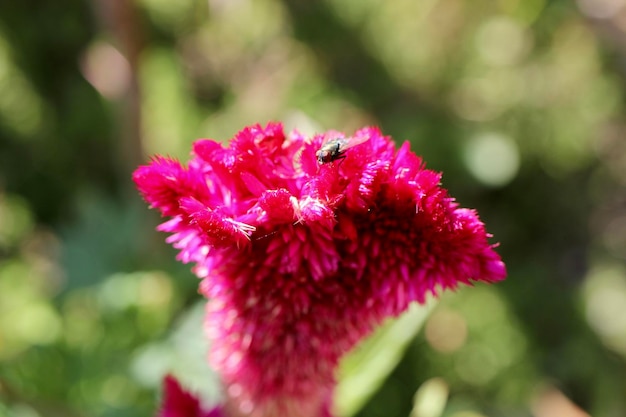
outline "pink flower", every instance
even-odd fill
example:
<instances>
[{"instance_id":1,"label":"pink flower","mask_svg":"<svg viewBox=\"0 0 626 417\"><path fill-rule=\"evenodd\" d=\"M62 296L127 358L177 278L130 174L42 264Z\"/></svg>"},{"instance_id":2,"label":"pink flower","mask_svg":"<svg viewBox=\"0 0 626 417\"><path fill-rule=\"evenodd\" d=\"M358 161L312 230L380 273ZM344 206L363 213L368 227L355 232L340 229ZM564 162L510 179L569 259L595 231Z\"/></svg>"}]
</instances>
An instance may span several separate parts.
<instances>
[{"instance_id":1,"label":"pink flower","mask_svg":"<svg viewBox=\"0 0 626 417\"><path fill-rule=\"evenodd\" d=\"M162 406L157 417L225 417L219 408L208 410L203 409L198 398L183 389L178 382L172 375L167 375L163 382L163 393Z\"/></svg>"},{"instance_id":2,"label":"pink flower","mask_svg":"<svg viewBox=\"0 0 626 417\"><path fill-rule=\"evenodd\" d=\"M178 260L195 263L194 272L202 279L200 290L210 301L207 308L207 330L214 343L209 358L224 380L231 415L329 417L330 400L335 382L334 372L340 358L385 318L402 313L412 301L423 303L428 295L474 281L496 282L505 278L506 270L475 211L459 207L440 185L441 174L425 169L421 159L410 151L408 141L397 150L392 141L375 128L360 129L347 142L359 143L344 152L345 159L319 164L315 154L326 141L345 137L340 132L330 132L308 139L295 132L286 138L281 124L271 123L264 128L258 124L241 130L226 148L211 140L200 140L194 143L192 159L186 168L175 160L159 157L134 172L134 180L147 202L169 219L158 228L172 234L167 240L180 250Z\"/></svg>"}]
</instances>

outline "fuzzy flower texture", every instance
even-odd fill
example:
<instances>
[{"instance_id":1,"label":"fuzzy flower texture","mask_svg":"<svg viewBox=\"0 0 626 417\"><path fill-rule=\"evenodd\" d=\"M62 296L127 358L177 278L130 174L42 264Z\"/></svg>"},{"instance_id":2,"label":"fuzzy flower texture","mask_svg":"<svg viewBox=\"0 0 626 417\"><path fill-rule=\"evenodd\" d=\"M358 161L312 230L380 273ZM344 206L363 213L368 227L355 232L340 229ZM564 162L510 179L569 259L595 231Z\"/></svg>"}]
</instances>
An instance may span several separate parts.
<instances>
[{"instance_id":1,"label":"fuzzy flower texture","mask_svg":"<svg viewBox=\"0 0 626 417\"><path fill-rule=\"evenodd\" d=\"M238 133L227 148L214 140L197 140L187 167L172 159L158 156L134 172L134 181L146 201L168 219L158 229L172 234L166 240L179 250L178 260L195 264L193 271L201 278L200 292L208 298L206 318L207 335L213 340L209 361L222 377L227 397L220 413L229 416L279 417L331 417L331 402L338 360L385 318L399 315L414 301L422 304L428 295L474 281L496 282L505 278L506 270L475 211L459 207L440 185L441 174L424 168L421 158L410 151L408 141L397 150L393 142L376 128L363 128L350 137L334 130L309 138L295 132L286 136L280 123L272 123L247 127ZM318 159L316 153L331 141L342 144L338 152ZM190 413L170 411L165 404L163 416L206 415L200 410Z\"/></svg>"}]
</instances>

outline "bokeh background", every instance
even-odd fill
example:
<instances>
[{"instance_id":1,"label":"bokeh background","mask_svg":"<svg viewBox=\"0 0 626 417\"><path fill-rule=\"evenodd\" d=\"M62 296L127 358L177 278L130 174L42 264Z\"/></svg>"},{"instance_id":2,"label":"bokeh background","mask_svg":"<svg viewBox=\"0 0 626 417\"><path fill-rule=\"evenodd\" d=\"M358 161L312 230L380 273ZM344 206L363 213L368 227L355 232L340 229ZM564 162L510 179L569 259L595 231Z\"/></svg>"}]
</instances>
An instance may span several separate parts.
<instances>
[{"instance_id":1,"label":"bokeh background","mask_svg":"<svg viewBox=\"0 0 626 417\"><path fill-rule=\"evenodd\" d=\"M501 284L462 289L446 295L415 323L400 328L400 340L382 335L371 350L369 363L381 363L376 383L370 371L357 380L368 387L348 413L363 417L578 417L582 416L621 417L626 415L626 130L624 97L626 68L626 0L122 0L66 1L23 0L0 2L0 416L152 416L156 407L161 376L170 369L209 398L220 393L203 360L202 307L196 279L154 228L161 220L142 203L130 180L131 171L155 152L186 159L193 140L204 136L226 141L244 125L278 119L307 133L333 128L349 133L364 125L377 124L398 142L409 140L430 168L444 172L444 184L462 205L477 208L508 266L510 277ZM347 392L362 392L348 383Z\"/></svg>"}]
</instances>

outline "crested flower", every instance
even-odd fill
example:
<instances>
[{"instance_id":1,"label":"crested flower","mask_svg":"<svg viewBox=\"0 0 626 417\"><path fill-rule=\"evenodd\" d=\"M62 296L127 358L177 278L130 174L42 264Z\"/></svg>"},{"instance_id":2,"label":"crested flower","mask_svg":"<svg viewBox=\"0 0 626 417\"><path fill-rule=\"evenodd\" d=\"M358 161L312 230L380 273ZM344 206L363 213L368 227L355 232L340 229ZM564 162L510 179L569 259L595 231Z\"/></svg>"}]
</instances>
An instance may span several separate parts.
<instances>
[{"instance_id":1,"label":"crested flower","mask_svg":"<svg viewBox=\"0 0 626 417\"><path fill-rule=\"evenodd\" d=\"M280 123L250 126L238 133L227 148L210 139L194 142L192 157L186 167L171 158L157 157L134 172L134 181L147 202L168 219L158 229L172 234L166 240L179 250L178 260L194 263L194 271L201 279L200 292L208 298L206 327L213 342L209 358L212 365L221 375L227 396L226 415L269 417L278 416L315 417L329 416L338 360L385 318L403 313L411 302L423 303L428 295L475 281L495 282L504 279L506 270L475 211L459 207L440 185L441 174L425 169L421 158L410 151L408 141L398 148L376 128L363 128L349 138L334 130L309 139L295 132L286 137Z\"/></svg>"}]
</instances>

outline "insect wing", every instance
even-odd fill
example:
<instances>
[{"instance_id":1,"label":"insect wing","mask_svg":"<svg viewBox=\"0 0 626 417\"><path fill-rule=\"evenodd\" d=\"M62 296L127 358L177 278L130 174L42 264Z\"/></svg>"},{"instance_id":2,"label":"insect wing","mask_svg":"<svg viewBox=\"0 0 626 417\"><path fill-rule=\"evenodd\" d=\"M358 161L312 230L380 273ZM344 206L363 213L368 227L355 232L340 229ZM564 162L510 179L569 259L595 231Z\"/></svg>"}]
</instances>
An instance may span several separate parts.
<instances>
[{"instance_id":1,"label":"insect wing","mask_svg":"<svg viewBox=\"0 0 626 417\"><path fill-rule=\"evenodd\" d=\"M369 140L369 136L362 136L358 137L353 137L341 139L340 146L340 152L344 152L349 149L361 144Z\"/></svg>"}]
</instances>

